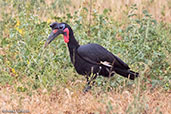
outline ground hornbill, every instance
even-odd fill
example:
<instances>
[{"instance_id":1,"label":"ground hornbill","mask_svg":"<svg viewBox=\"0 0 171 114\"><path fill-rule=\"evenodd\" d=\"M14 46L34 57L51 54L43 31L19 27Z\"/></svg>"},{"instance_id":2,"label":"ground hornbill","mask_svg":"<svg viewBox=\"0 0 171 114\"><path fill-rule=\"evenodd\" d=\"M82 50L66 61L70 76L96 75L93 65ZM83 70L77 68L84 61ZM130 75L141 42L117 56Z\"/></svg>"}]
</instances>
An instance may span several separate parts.
<instances>
[{"instance_id":1,"label":"ground hornbill","mask_svg":"<svg viewBox=\"0 0 171 114\"><path fill-rule=\"evenodd\" d=\"M70 55L70 58L78 74L85 75L87 80L87 85L84 90L84 92L87 92L91 87L92 83L93 83L95 78L99 75L101 75L105 77L110 77L114 75L116 73L124 77L129 78L132 80L134 80L134 78L138 77L139 74L138 73L131 70L130 69L128 65L121 60L121 59L114 55L106 49L103 47L97 44L92 43L84 45L79 45L74 36L73 30L71 28L68 24L64 23L59 23L55 22L50 25L50 26L52 29L52 31L47 40L45 44L45 47L58 36L58 35L63 34L64 40L68 47Z\"/></svg>"}]
</instances>

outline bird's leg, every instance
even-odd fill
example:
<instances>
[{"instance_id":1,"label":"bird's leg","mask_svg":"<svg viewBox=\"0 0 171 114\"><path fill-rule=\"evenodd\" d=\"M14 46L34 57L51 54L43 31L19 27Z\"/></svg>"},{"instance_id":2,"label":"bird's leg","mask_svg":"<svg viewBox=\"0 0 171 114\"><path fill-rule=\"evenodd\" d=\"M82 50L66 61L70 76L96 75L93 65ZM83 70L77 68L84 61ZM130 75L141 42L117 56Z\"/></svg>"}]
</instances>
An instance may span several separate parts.
<instances>
[{"instance_id":1,"label":"bird's leg","mask_svg":"<svg viewBox=\"0 0 171 114\"><path fill-rule=\"evenodd\" d=\"M89 76L87 74L86 77L87 83L89 80Z\"/></svg>"},{"instance_id":2,"label":"bird's leg","mask_svg":"<svg viewBox=\"0 0 171 114\"><path fill-rule=\"evenodd\" d=\"M94 81L96 78L98 74L99 73L92 75L91 79L89 80L87 84L90 85L93 80L93 82L92 84L94 84Z\"/></svg>"},{"instance_id":3,"label":"bird's leg","mask_svg":"<svg viewBox=\"0 0 171 114\"><path fill-rule=\"evenodd\" d=\"M111 75L116 73L117 72L113 71L114 64L115 62L115 58L113 62L112 61L112 66L108 72L109 72L109 77L113 76Z\"/></svg>"},{"instance_id":4,"label":"bird's leg","mask_svg":"<svg viewBox=\"0 0 171 114\"><path fill-rule=\"evenodd\" d=\"M87 79L87 84L83 91L84 91L84 93L88 92L89 88L90 90L93 84L94 86L95 81L94 81L96 78L98 74L99 73L95 74L94 74L90 76L90 80L88 76L86 77Z\"/></svg>"},{"instance_id":5,"label":"bird's leg","mask_svg":"<svg viewBox=\"0 0 171 114\"><path fill-rule=\"evenodd\" d=\"M94 86L95 80L99 74L102 68L103 67L99 66L99 71L95 74L91 73L93 74L89 76L88 74L86 78L87 80L87 85L84 89L83 91L85 92L83 93L88 92L89 88L90 90L93 84ZM93 72L93 69L92 70ZM91 82L92 82L92 83L91 84Z\"/></svg>"}]
</instances>

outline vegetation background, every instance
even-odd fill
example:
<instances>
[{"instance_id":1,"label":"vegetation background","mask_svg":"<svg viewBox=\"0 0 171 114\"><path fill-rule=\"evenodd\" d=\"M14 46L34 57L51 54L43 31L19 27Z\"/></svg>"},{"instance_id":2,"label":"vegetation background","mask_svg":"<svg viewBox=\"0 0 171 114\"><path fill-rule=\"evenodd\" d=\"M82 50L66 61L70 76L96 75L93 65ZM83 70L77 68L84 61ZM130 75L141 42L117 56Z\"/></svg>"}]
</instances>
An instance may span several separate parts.
<instances>
[{"instance_id":1,"label":"vegetation background","mask_svg":"<svg viewBox=\"0 0 171 114\"><path fill-rule=\"evenodd\" d=\"M70 114L78 113L99 114L131 113L132 114L142 113L147 114L171 114L171 25L171 0L82 0L0 0L0 113L5 113L5 111L14 111L18 113L22 111L28 112L32 114L55 114L59 113ZM55 21L60 22L66 22L73 28L76 38L80 44L93 43L97 43L103 46L118 56L127 63L131 68L140 73L140 77L134 81L129 80L116 75L110 79L99 76L93 89L84 95L82 91L86 83L84 77L76 73L70 61L68 50L64 42L62 37L57 38L47 49L44 49L44 44L51 30L49 24Z\"/></svg>"}]
</instances>

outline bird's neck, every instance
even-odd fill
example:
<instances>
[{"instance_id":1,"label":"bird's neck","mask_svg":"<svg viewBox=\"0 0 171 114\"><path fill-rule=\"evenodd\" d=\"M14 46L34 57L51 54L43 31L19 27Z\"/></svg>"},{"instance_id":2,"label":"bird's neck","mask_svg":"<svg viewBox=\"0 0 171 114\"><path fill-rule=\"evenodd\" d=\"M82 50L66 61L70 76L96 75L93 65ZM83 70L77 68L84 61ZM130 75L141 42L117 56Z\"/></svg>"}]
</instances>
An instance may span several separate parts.
<instances>
[{"instance_id":1,"label":"bird's neck","mask_svg":"<svg viewBox=\"0 0 171 114\"><path fill-rule=\"evenodd\" d=\"M73 64L74 62L75 56L77 48L80 46L76 39L75 38L72 32L69 36L69 42L67 43L70 55L70 57Z\"/></svg>"}]
</instances>

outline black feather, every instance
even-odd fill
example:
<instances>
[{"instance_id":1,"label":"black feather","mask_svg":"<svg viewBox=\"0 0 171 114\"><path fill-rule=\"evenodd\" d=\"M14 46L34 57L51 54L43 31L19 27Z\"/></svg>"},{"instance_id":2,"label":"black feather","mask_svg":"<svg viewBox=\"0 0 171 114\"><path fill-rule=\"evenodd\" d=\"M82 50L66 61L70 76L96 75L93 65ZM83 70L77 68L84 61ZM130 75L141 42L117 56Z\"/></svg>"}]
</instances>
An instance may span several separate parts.
<instances>
[{"instance_id":1,"label":"black feather","mask_svg":"<svg viewBox=\"0 0 171 114\"><path fill-rule=\"evenodd\" d=\"M78 74L90 76L92 74L96 75L89 81L87 77L88 85L90 84L90 81L94 80L97 76L97 75L101 75L106 77L110 77L114 75L116 73L124 77L129 78L132 80L139 76L139 73L130 70L129 66L118 57L113 54L103 47L97 44L91 43L92 44L82 45L80 46L78 42L76 40L74 36L74 34L71 28L68 24L64 23L58 23L61 24L65 24L65 27L69 29L69 38L68 47L70 55L71 61L73 64ZM88 86L85 91L88 91L86 90L92 87ZM105 64L102 63L107 63L107 65ZM56 23L54 24L59 24L57 23ZM53 23L52 25L54 25Z\"/></svg>"}]
</instances>

